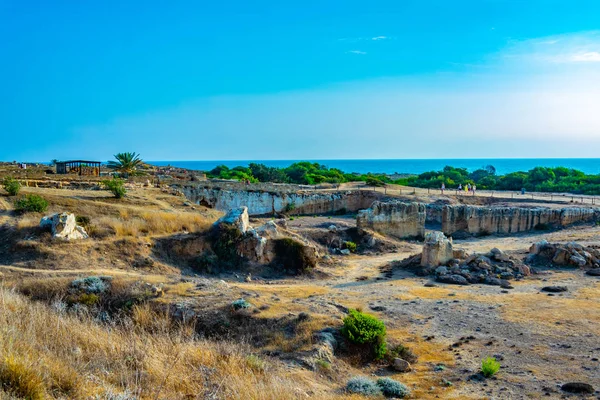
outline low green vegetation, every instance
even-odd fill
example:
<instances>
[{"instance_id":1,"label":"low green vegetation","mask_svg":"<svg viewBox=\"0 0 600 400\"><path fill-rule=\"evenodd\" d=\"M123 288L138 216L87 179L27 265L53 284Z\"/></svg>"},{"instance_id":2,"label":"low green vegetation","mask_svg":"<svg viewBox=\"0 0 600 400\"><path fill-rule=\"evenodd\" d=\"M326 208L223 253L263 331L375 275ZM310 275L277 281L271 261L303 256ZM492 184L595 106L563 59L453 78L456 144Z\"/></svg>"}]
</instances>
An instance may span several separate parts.
<instances>
[{"instance_id":1,"label":"low green vegetation","mask_svg":"<svg viewBox=\"0 0 600 400\"><path fill-rule=\"evenodd\" d=\"M107 180L102 181L102 183L106 189L110 191L114 196L115 198L119 199L125 197L126 191L124 184L124 180L114 177L113 179Z\"/></svg>"},{"instance_id":2,"label":"low green vegetation","mask_svg":"<svg viewBox=\"0 0 600 400\"><path fill-rule=\"evenodd\" d=\"M537 167L527 171L514 172L504 175L498 175L494 166L489 165L471 172L464 168L456 168L448 165L442 171L431 171L416 175L394 180L384 174L366 174L350 173L316 163L306 162L298 162L284 168L269 167L262 164L251 163L246 167L239 166L232 168L222 165L215 168L207 173L208 178L228 179L251 182L266 182L304 184L313 185L323 183L336 184L361 181L365 182L367 186L382 187L388 184L394 184L406 186L439 189L443 183L448 190L455 189L459 186L476 185L477 189L519 191L523 189L528 191L547 192L561 192L579 194L600 194L600 175L588 175L580 171L563 167Z\"/></svg>"},{"instance_id":3,"label":"low green vegetation","mask_svg":"<svg viewBox=\"0 0 600 400\"><path fill-rule=\"evenodd\" d=\"M10 196L16 196L19 192L21 188L21 185L18 180L15 179L11 177L7 177L2 180L2 183L3 187Z\"/></svg>"},{"instance_id":4,"label":"low green vegetation","mask_svg":"<svg viewBox=\"0 0 600 400\"><path fill-rule=\"evenodd\" d=\"M378 385L373 381L365 377L358 376L350 379L346 386L346 390L351 393L359 394L365 396L377 396L382 394L382 393Z\"/></svg>"},{"instance_id":5,"label":"low green vegetation","mask_svg":"<svg viewBox=\"0 0 600 400\"><path fill-rule=\"evenodd\" d=\"M354 242L350 241L346 241L345 243L344 241L344 247L350 251L350 252L355 253L357 249L357 244Z\"/></svg>"},{"instance_id":6,"label":"low green vegetation","mask_svg":"<svg viewBox=\"0 0 600 400\"><path fill-rule=\"evenodd\" d=\"M363 396L370 397L381 396L382 394L387 397L394 398L403 398L410 395L410 390L403 384L390 378L381 378L376 381L374 381L366 377L356 376L349 380L346 386L346 390L351 393L359 394Z\"/></svg>"},{"instance_id":7,"label":"low green vegetation","mask_svg":"<svg viewBox=\"0 0 600 400\"><path fill-rule=\"evenodd\" d=\"M426 188L440 188L443 183L447 189L457 189L459 184L464 187L469 184L476 185L477 189L518 191L522 189L539 192L559 192L583 194L600 194L600 175L589 175L577 170L560 167L551 168L545 167L537 167L525 172L514 172L504 175L497 175L494 167L490 166L470 172L463 168L456 168L447 165L443 170L426 172L419 175L398 180L393 182L402 185Z\"/></svg>"},{"instance_id":8,"label":"low green vegetation","mask_svg":"<svg viewBox=\"0 0 600 400\"><path fill-rule=\"evenodd\" d=\"M486 357L482 362L481 371L484 376L489 378L490 377L496 374L499 370L501 366L500 364L495 358L491 357Z\"/></svg>"},{"instance_id":9,"label":"low green vegetation","mask_svg":"<svg viewBox=\"0 0 600 400\"><path fill-rule=\"evenodd\" d=\"M354 309L350 309L347 316L343 320L343 325L341 332L347 339L356 344L365 345L369 345L373 352L375 359L381 359L386 355L387 349L385 340L386 336L386 331L385 324L380 320L373 316Z\"/></svg>"},{"instance_id":10,"label":"low green vegetation","mask_svg":"<svg viewBox=\"0 0 600 400\"><path fill-rule=\"evenodd\" d=\"M388 397L399 398L404 398L410 394L410 390L403 384L390 378L381 378L376 381L377 385L380 389L383 394Z\"/></svg>"},{"instance_id":11,"label":"low green vegetation","mask_svg":"<svg viewBox=\"0 0 600 400\"><path fill-rule=\"evenodd\" d=\"M45 212L48 207L48 202L42 197L38 195L33 194L29 194L15 201L15 210L22 213L27 212Z\"/></svg>"},{"instance_id":12,"label":"low green vegetation","mask_svg":"<svg viewBox=\"0 0 600 400\"><path fill-rule=\"evenodd\" d=\"M263 164L251 163L246 167L239 166L232 168L222 165L216 167L207 173L208 178L229 179L251 182L251 183L262 182L287 183L312 185L324 183L338 184L348 182L369 180L371 186L382 186L392 181L384 175L347 173L335 168L328 168L327 166L316 163L306 162L298 162L284 168L269 167Z\"/></svg>"}]
</instances>

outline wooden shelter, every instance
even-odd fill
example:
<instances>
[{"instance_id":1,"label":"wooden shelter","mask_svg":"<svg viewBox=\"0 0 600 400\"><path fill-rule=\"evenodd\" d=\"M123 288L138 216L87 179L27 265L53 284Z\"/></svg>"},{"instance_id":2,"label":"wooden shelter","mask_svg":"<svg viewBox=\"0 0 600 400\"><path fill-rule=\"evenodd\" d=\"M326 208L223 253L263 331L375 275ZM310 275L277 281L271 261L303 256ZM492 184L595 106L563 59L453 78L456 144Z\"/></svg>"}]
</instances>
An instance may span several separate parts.
<instances>
[{"instance_id":1,"label":"wooden shelter","mask_svg":"<svg viewBox=\"0 0 600 400\"><path fill-rule=\"evenodd\" d=\"M80 176L100 176L100 172L101 162L96 161L74 160L68 161L62 161L56 163L56 168L57 174L76 174Z\"/></svg>"}]
</instances>

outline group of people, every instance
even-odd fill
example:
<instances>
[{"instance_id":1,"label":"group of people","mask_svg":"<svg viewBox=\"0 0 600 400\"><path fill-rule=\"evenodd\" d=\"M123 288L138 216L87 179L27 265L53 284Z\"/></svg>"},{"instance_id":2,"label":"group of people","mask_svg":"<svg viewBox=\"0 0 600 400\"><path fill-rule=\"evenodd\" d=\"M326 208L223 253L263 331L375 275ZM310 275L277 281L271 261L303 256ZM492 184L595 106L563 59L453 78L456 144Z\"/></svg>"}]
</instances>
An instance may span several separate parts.
<instances>
[{"instance_id":1,"label":"group of people","mask_svg":"<svg viewBox=\"0 0 600 400\"><path fill-rule=\"evenodd\" d=\"M468 193L472 193L474 196L476 191L476 185L474 184L472 185L469 183L463 187L463 185L461 184L459 184L458 189L459 192L463 191L463 190ZM445 183L442 183L441 188L441 193L444 194L444 192L446 189Z\"/></svg>"}]
</instances>

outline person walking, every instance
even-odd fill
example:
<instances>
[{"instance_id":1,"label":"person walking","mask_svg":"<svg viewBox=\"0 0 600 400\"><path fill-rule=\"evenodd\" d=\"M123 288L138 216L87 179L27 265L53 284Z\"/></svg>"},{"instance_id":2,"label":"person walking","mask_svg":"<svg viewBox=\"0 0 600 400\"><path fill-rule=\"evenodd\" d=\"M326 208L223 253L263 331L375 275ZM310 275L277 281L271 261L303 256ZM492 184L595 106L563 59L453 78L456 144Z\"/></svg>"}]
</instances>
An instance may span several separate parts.
<instances>
[{"instance_id":1,"label":"person walking","mask_svg":"<svg viewBox=\"0 0 600 400\"><path fill-rule=\"evenodd\" d=\"M441 193L443 196L445 188L445 183L442 183L441 188Z\"/></svg>"},{"instance_id":2,"label":"person walking","mask_svg":"<svg viewBox=\"0 0 600 400\"><path fill-rule=\"evenodd\" d=\"M474 184L472 188L473 196L475 196L476 189L476 185Z\"/></svg>"}]
</instances>

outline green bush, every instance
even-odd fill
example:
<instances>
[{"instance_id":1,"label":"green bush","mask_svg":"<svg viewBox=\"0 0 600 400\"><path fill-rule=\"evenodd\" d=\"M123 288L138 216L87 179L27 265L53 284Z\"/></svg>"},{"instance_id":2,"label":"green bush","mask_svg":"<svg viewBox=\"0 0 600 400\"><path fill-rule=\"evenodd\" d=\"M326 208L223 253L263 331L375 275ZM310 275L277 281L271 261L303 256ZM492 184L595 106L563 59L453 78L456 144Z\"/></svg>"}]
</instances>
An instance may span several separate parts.
<instances>
[{"instance_id":1,"label":"green bush","mask_svg":"<svg viewBox=\"0 0 600 400\"><path fill-rule=\"evenodd\" d=\"M15 209L19 212L45 212L48 207L48 202L42 197L38 195L33 194L29 194L15 202Z\"/></svg>"},{"instance_id":2,"label":"green bush","mask_svg":"<svg viewBox=\"0 0 600 400\"><path fill-rule=\"evenodd\" d=\"M11 177L7 177L3 179L2 184L4 188L8 193L11 196L16 196L19 192L21 188L21 185L18 180L15 179Z\"/></svg>"},{"instance_id":3,"label":"green bush","mask_svg":"<svg viewBox=\"0 0 600 400\"><path fill-rule=\"evenodd\" d=\"M355 253L357 249L357 244L354 242L350 241L346 241L344 244L346 249L348 249L350 252Z\"/></svg>"},{"instance_id":4,"label":"green bush","mask_svg":"<svg viewBox=\"0 0 600 400\"><path fill-rule=\"evenodd\" d=\"M360 394L364 396L378 396L382 393L378 385L373 381L365 377L356 376L350 379L346 386L347 391L353 393Z\"/></svg>"},{"instance_id":5,"label":"green bush","mask_svg":"<svg viewBox=\"0 0 600 400\"><path fill-rule=\"evenodd\" d=\"M410 390L403 384L390 378L381 378L376 381L377 385L380 389L383 394L388 397L400 398L404 398L410 394Z\"/></svg>"},{"instance_id":6,"label":"green bush","mask_svg":"<svg viewBox=\"0 0 600 400\"><path fill-rule=\"evenodd\" d=\"M375 317L350 308L348 315L343 320L342 334L352 342L358 344L371 344L374 351L375 359L380 359L384 357L387 351L385 339L386 333L386 329L384 323Z\"/></svg>"},{"instance_id":7,"label":"green bush","mask_svg":"<svg viewBox=\"0 0 600 400\"><path fill-rule=\"evenodd\" d=\"M494 358L490 357L486 357L482 362L481 370L482 374L486 377L490 377L496 374L499 370L501 366L499 362Z\"/></svg>"},{"instance_id":8,"label":"green bush","mask_svg":"<svg viewBox=\"0 0 600 400\"><path fill-rule=\"evenodd\" d=\"M247 309L251 307L251 304L244 299L239 299L232 302L232 308L237 311L238 310L243 309Z\"/></svg>"},{"instance_id":9,"label":"green bush","mask_svg":"<svg viewBox=\"0 0 600 400\"><path fill-rule=\"evenodd\" d=\"M118 199L122 198L126 194L126 190L124 186L124 180L114 177L114 178L110 180L106 180L102 181L102 183L107 190L108 190Z\"/></svg>"}]
</instances>

